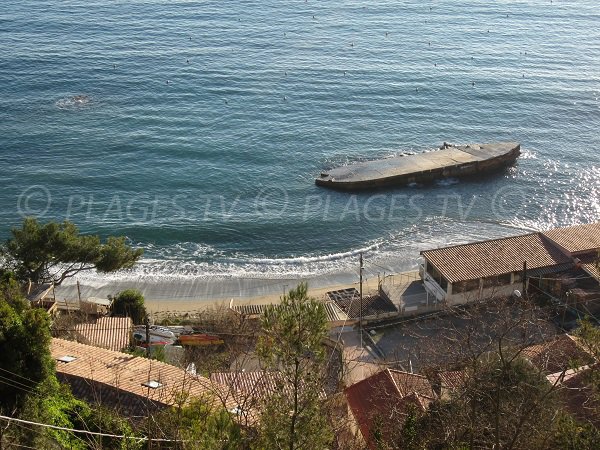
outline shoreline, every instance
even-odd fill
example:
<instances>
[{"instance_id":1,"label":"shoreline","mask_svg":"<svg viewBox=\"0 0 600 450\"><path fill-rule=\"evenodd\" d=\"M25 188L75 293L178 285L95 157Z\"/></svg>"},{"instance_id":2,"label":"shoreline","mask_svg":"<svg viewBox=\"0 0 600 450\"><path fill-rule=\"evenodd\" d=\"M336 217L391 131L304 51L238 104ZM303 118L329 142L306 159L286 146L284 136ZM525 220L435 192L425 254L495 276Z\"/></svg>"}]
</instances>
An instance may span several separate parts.
<instances>
[{"instance_id":1,"label":"shoreline","mask_svg":"<svg viewBox=\"0 0 600 450\"><path fill-rule=\"evenodd\" d=\"M308 283L309 295L321 299L328 291L360 286L358 271L348 270L349 271L294 278L244 278L210 279L195 278L175 279L148 277L115 278L110 276L96 276L80 279L78 287L77 279L56 288L55 296L58 301L76 301L77 299L98 298L104 299L116 296L120 292L129 289L139 290L145 298L145 303L150 313L179 311L186 312L206 310L216 307L228 306L232 300L236 304L278 303L282 295L302 282ZM363 289L365 293L376 290L380 273L368 268L363 271ZM383 274L388 276L414 272L416 268L411 264L399 264L395 271L391 267Z\"/></svg>"},{"instance_id":2,"label":"shoreline","mask_svg":"<svg viewBox=\"0 0 600 450\"><path fill-rule=\"evenodd\" d=\"M208 309L228 307L231 302L238 305L265 304L278 304L282 299L283 289L281 293L274 293L242 298L229 297L202 301L194 300L166 299L161 300L157 299L149 299L145 301L145 305L149 313L153 314L158 313L190 313L203 311ZM354 287L359 289L359 281L347 283L337 283L324 286L317 286L311 289L310 280L300 280L295 284L291 283L287 285L289 290L295 288L300 282L305 281L309 283L308 290L308 296L319 299L324 298L326 293L330 291ZM377 290L378 280L377 276L363 279L363 293L373 292ZM393 275L399 275L413 272L413 271L399 273Z\"/></svg>"}]
</instances>

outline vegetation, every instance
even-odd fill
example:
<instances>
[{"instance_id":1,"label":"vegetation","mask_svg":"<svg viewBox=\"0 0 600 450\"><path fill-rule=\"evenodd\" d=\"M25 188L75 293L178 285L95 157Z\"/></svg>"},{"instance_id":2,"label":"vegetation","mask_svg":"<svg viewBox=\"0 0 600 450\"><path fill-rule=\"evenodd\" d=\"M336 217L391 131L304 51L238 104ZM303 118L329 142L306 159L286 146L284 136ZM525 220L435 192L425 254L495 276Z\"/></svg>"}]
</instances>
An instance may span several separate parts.
<instances>
[{"instance_id":1,"label":"vegetation","mask_svg":"<svg viewBox=\"0 0 600 450\"><path fill-rule=\"evenodd\" d=\"M231 411L212 402L226 398L190 399L182 393L176 405L136 422L115 412L75 398L67 386L59 383L50 351L50 318L44 310L32 308L23 298L20 283L22 275L13 276L6 266L0 275L0 414L59 427L100 432L104 437L0 421L0 448L101 449L169 448L182 450L237 449L285 449L294 450L334 448L334 431L343 420L332 416L329 402L323 396L329 362L325 355L323 340L327 336L326 313L323 303L309 297L305 283L285 294L280 304L267 307L258 326L233 313L220 310L205 314L195 322L189 317L184 319L207 332L218 333L226 341L222 346L201 348L191 353L202 373L228 370L245 364L247 355L258 356L261 368L276 373L274 389L256 401L252 399ZM566 393L560 384L548 381L544 370L534 366L523 357L524 348L555 333L533 304L520 299L518 304L499 300L486 306L461 309L451 318L440 319L438 334L430 334L432 322L418 324L419 340L413 341L410 357L412 364L434 381L441 370L461 370L461 382L450 391L434 385L440 395L431 401L426 411L410 407L405 414L386 416L372 427L375 446L380 449L473 449L486 448L509 449L600 449L600 432L593 422L571 415L564 403ZM127 290L118 294L114 302L114 313L132 317L135 323L142 323L146 315L143 296L139 291ZM582 321L576 333L580 342L596 359L600 359L600 330L589 321ZM590 405L600 405L600 371L589 370L584 381L589 392ZM428 346L417 351L415 341ZM563 373L572 367L566 361Z\"/></svg>"},{"instance_id":2,"label":"vegetation","mask_svg":"<svg viewBox=\"0 0 600 450\"><path fill-rule=\"evenodd\" d=\"M0 250L0 255L4 260L5 269L12 271L21 283L31 282L36 284L51 283L59 285L66 279L74 276L82 271L95 269L101 272L111 272L125 268L131 268L143 253L142 249L133 249L126 244L124 237L109 237L103 244L99 236L89 235L80 235L77 227L68 220L62 223L50 222L42 225L34 218L25 218L21 228L12 228L12 236Z\"/></svg>"},{"instance_id":3,"label":"vegetation","mask_svg":"<svg viewBox=\"0 0 600 450\"><path fill-rule=\"evenodd\" d=\"M594 449L600 447L600 431L591 422L572 416L565 406L565 401L573 394L559 383L548 381L545 367L535 366L523 358L526 347L543 340L551 339L554 335L541 314L533 302L521 302L516 309L513 302L498 300L493 304L477 305L465 310L453 319L440 319L440 328L437 334L430 334L427 340L430 346L419 351L424 361L422 370L435 382L437 373L446 370L458 370L461 374L461 382L451 390L440 390L442 395L431 403L425 412L412 413L395 424L386 424L393 429L386 440L379 436L378 444L380 448L457 449L493 448L512 449L540 449L553 448ZM600 345L600 331L584 320L578 332L580 339L591 354L597 358ZM584 362L563 360L562 375L571 368L581 366ZM597 380L597 370L586 371L588 385L592 387ZM421 326L418 332L422 336L424 330ZM427 365L426 359L437 363ZM595 395L591 392L588 401Z\"/></svg>"},{"instance_id":4,"label":"vegetation","mask_svg":"<svg viewBox=\"0 0 600 450\"><path fill-rule=\"evenodd\" d=\"M23 299L17 282L6 274L0 282L0 413L13 417L67 428L82 429L120 435L132 435L133 431L127 420L101 408L91 407L85 402L75 399L67 387L60 384L56 377L54 362L50 352L50 318L43 309L33 308ZM37 448L64 448L81 449L96 448L102 445L106 448L139 448L124 440L86 435L75 435L69 432L44 428L30 428L9 423L0 425L0 448L6 441Z\"/></svg>"},{"instance_id":5,"label":"vegetation","mask_svg":"<svg viewBox=\"0 0 600 450\"><path fill-rule=\"evenodd\" d=\"M160 438L171 440L175 442L175 448L182 450L237 450L247 447L248 442L241 428L235 421L232 415L223 408L214 408L204 399L195 399L186 404L181 404L165 411L152 418L151 426L155 425L160 432Z\"/></svg>"},{"instance_id":6,"label":"vegetation","mask_svg":"<svg viewBox=\"0 0 600 450\"><path fill-rule=\"evenodd\" d=\"M0 284L0 394L2 410L10 411L21 406L30 392L36 390L38 386L45 383L53 376L54 366L49 347L51 338L49 317L44 310L33 308L22 298L17 283L6 276Z\"/></svg>"},{"instance_id":7,"label":"vegetation","mask_svg":"<svg viewBox=\"0 0 600 450\"><path fill-rule=\"evenodd\" d=\"M91 406L84 401L74 398L72 394L66 385L60 385L55 377L40 390L37 395L30 395L19 416L31 421L63 427L120 436L136 437L132 427L128 420L107 409L97 405ZM16 428L12 437L22 443L37 448L51 448L55 447L82 450L99 448L136 450L141 448L141 442L137 440L68 432L46 428L31 428L36 432L26 432L21 428Z\"/></svg>"},{"instance_id":8,"label":"vegetation","mask_svg":"<svg viewBox=\"0 0 600 450\"><path fill-rule=\"evenodd\" d=\"M311 449L327 448L333 439L321 397L323 391L326 366L322 342L327 334L327 317L323 303L307 296L307 284L300 284L297 288L285 295L280 304L267 307L262 318L262 330L259 340L257 351L262 362L266 368L279 372L281 377L274 392L265 401L261 414L261 426L259 434L260 448Z\"/></svg>"},{"instance_id":9,"label":"vegetation","mask_svg":"<svg viewBox=\"0 0 600 450\"><path fill-rule=\"evenodd\" d=\"M129 289L119 293L114 299L112 309L114 315L118 316L131 317L134 324L140 324L144 323L146 316L146 310L144 304L144 297L140 291L133 289Z\"/></svg>"},{"instance_id":10,"label":"vegetation","mask_svg":"<svg viewBox=\"0 0 600 450\"><path fill-rule=\"evenodd\" d=\"M483 360L475 372L467 374L465 383L447 400L435 402L422 417L416 435L421 437L421 447L434 448L450 443L455 447L476 448L542 448L555 427L556 414L559 409L556 389L541 374L525 361L519 358L508 361L493 357L488 360Z\"/></svg>"}]
</instances>

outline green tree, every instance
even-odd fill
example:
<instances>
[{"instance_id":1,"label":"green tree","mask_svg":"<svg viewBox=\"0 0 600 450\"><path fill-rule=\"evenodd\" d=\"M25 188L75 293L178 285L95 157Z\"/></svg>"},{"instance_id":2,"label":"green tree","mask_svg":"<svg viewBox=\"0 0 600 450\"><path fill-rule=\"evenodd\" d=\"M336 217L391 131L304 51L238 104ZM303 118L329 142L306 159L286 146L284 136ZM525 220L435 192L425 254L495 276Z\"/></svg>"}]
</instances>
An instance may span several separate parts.
<instances>
[{"instance_id":1,"label":"green tree","mask_svg":"<svg viewBox=\"0 0 600 450\"><path fill-rule=\"evenodd\" d=\"M51 356L49 347L51 338L50 329L50 319L46 311L36 308L31 308L28 302L21 297L17 284L14 280L4 280L0 285L0 404L5 411L20 406L28 394L36 389L39 384L54 376L54 362Z\"/></svg>"},{"instance_id":2,"label":"green tree","mask_svg":"<svg viewBox=\"0 0 600 450\"><path fill-rule=\"evenodd\" d=\"M546 446L548 448L566 450L595 450L600 448L600 430L589 423L581 423L571 416L565 413L560 413L556 425L556 431Z\"/></svg>"},{"instance_id":3,"label":"green tree","mask_svg":"<svg viewBox=\"0 0 600 450\"><path fill-rule=\"evenodd\" d=\"M265 367L270 370L277 371L279 375L274 392L265 400L261 413L261 424L259 432L259 448L312 449L327 448L332 439L332 434L321 395L323 391L326 363L322 340L327 334L327 318L324 304L307 296L307 286L304 282L283 297L280 305L269 305L263 314L261 323L262 329L257 348L258 355Z\"/></svg>"},{"instance_id":4,"label":"green tree","mask_svg":"<svg viewBox=\"0 0 600 450\"><path fill-rule=\"evenodd\" d=\"M580 322L575 334L581 339L581 342L586 349L596 360L600 361L600 328L593 325L592 321L588 317Z\"/></svg>"},{"instance_id":5,"label":"green tree","mask_svg":"<svg viewBox=\"0 0 600 450\"><path fill-rule=\"evenodd\" d=\"M236 450L246 448L247 443L241 428L235 421L230 413L222 407L214 407L209 399L194 399L187 403L183 397L180 404L162 412L149 419L151 432L156 428L156 433L152 432L154 438L168 439L177 442L173 447L182 450Z\"/></svg>"},{"instance_id":6,"label":"green tree","mask_svg":"<svg viewBox=\"0 0 600 450\"><path fill-rule=\"evenodd\" d=\"M126 420L100 408L92 408L85 402L75 399L66 385L61 385L56 378L55 366L50 350L51 337L50 330L50 318L45 310L31 307L23 298L16 280L5 274L0 281L0 410L2 414L42 423L77 429L83 429L121 435L132 435L132 430ZM101 444L106 448L139 448L135 441L117 440L111 438L77 435L67 432L32 426L31 431L24 427L11 426L6 429L3 423L0 438L0 449L4 441L36 448L69 448L77 449L98 448Z\"/></svg>"},{"instance_id":7,"label":"green tree","mask_svg":"<svg viewBox=\"0 0 600 450\"><path fill-rule=\"evenodd\" d=\"M74 276L82 271L95 269L101 272L111 272L124 268L131 268L143 253L142 249L133 249L126 244L124 237L109 237L104 244L98 235L80 235L77 226L68 221L62 223L50 222L42 225L34 218L25 218L21 228L12 228L12 236L2 248L0 255L4 258L5 269L12 270L20 282L51 283L59 285L66 279Z\"/></svg>"},{"instance_id":8,"label":"green tree","mask_svg":"<svg viewBox=\"0 0 600 450\"><path fill-rule=\"evenodd\" d=\"M146 310L144 304L144 297L140 291L133 289L129 289L119 293L114 300L112 309L114 315L121 316L131 317L135 325L136 324L143 324L146 316Z\"/></svg>"},{"instance_id":9,"label":"green tree","mask_svg":"<svg viewBox=\"0 0 600 450\"><path fill-rule=\"evenodd\" d=\"M73 396L67 385L59 384L56 377L52 377L39 386L37 391L28 396L24 405L19 414L20 418L36 422L62 427L121 436L135 437L132 427L126 419L107 409L96 405L92 406L83 400L77 399ZM13 429L9 441L34 448L63 448L77 450L97 449L101 448L137 450L142 447L141 441L134 439L118 438L66 431L32 426L35 432L27 432L21 428Z\"/></svg>"},{"instance_id":10,"label":"green tree","mask_svg":"<svg viewBox=\"0 0 600 450\"><path fill-rule=\"evenodd\" d=\"M558 402L558 390L551 385L541 373L521 358L515 358L504 360L495 354L481 360L476 370L465 375L465 383L448 398L435 401L419 421L420 448L437 448L441 446L447 448L544 448L544 443L552 436L560 406Z\"/></svg>"}]
</instances>

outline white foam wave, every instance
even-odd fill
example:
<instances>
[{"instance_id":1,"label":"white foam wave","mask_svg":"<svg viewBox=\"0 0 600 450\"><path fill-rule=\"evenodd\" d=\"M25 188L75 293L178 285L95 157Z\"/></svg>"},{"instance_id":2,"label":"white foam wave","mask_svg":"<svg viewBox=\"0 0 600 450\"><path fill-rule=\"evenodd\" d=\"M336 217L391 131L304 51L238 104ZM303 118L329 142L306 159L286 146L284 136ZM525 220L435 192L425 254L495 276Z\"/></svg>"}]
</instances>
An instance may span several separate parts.
<instances>
[{"instance_id":1,"label":"white foam wave","mask_svg":"<svg viewBox=\"0 0 600 450\"><path fill-rule=\"evenodd\" d=\"M163 259L159 256L145 257L134 269L110 274L82 273L77 278L85 295L102 297L129 288L140 289L148 299L201 299L256 296L281 292L282 286L292 286L303 279L313 285L327 286L343 283L355 283L358 279L358 254L362 252L364 256L365 276L370 277L409 270L416 270L420 259L419 252L423 250L479 240L515 234L515 229L505 224L485 223L460 223L444 217L426 218L420 223L390 234L386 239L376 240L348 251L324 254L311 254L278 258L243 255L213 258L201 261L190 258L186 253L180 254L178 259ZM77 295L76 280L72 278L61 286L60 295L67 297ZM184 248L194 248L202 244L183 243L177 245ZM173 254L174 250L170 247L166 253Z\"/></svg>"},{"instance_id":2,"label":"white foam wave","mask_svg":"<svg viewBox=\"0 0 600 450\"><path fill-rule=\"evenodd\" d=\"M60 99L55 102L55 106L61 109L75 109L84 107L88 105L92 102L92 98L87 95L76 95L72 96L66 97Z\"/></svg>"},{"instance_id":3,"label":"white foam wave","mask_svg":"<svg viewBox=\"0 0 600 450\"><path fill-rule=\"evenodd\" d=\"M416 266L421 250L452 245L475 240L514 234L514 224L461 224L444 217L433 217L407 229L399 230L387 237L368 242L364 245L342 252L274 257L257 256L245 254L233 254L225 255L219 252L211 254L205 252L212 247L191 243L182 243L160 249L155 246L133 269L109 274L86 273L79 276L80 280L96 285L125 280L152 281L247 279L299 279L337 274L358 273L358 255L362 253L366 262L375 266L384 266L389 270L403 271ZM189 253L190 249L202 249L198 258Z\"/></svg>"}]
</instances>

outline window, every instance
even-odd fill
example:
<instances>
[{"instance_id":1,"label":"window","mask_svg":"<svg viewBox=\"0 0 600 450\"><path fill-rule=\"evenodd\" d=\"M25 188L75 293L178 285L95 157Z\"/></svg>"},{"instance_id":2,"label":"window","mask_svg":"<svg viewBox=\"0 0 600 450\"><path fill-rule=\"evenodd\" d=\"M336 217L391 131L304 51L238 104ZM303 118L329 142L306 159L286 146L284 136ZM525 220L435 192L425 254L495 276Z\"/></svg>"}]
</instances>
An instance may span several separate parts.
<instances>
[{"instance_id":1,"label":"window","mask_svg":"<svg viewBox=\"0 0 600 450\"><path fill-rule=\"evenodd\" d=\"M164 385L161 383L155 380L149 380L148 382L142 383L142 385L153 389L156 389Z\"/></svg>"},{"instance_id":2,"label":"window","mask_svg":"<svg viewBox=\"0 0 600 450\"><path fill-rule=\"evenodd\" d=\"M229 412L235 415L241 415L243 412L243 410L239 405L229 410Z\"/></svg>"},{"instance_id":3,"label":"window","mask_svg":"<svg viewBox=\"0 0 600 450\"><path fill-rule=\"evenodd\" d=\"M437 269L429 262L427 262L427 272L432 278L436 280L438 279L440 275Z\"/></svg>"},{"instance_id":4,"label":"window","mask_svg":"<svg viewBox=\"0 0 600 450\"><path fill-rule=\"evenodd\" d=\"M507 285L511 283L511 273L501 275L484 278L484 288L494 287Z\"/></svg>"},{"instance_id":5,"label":"window","mask_svg":"<svg viewBox=\"0 0 600 450\"><path fill-rule=\"evenodd\" d=\"M57 358L57 362L58 361L65 363L69 363L74 361L78 358L73 356L67 355L63 356L61 356Z\"/></svg>"},{"instance_id":6,"label":"window","mask_svg":"<svg viewBox=\"0 0 600 450\"><path fill-rule=\"evenodd\" d=\"M447 279L445 277L441 277L440 276L441 280L435 280L438 281L440 284L441 288L445 291L447 291L448 283Z\"/></svg>"},{"instance_id":7,"label":"window","mask_svg":"<svg viewBox=\"0 0 600 450\"><path fill-rule=\"evenodd\" d=\"M453 284L453 293L462 293L477 290L479 289L479 279L474 279L476 280L468 280L457 282Z\"/></svg>"},{"instance_id":8,"label":"window","mask_svg":"<svg viewBox=\"0 0 600 450\"><path fill-rule=\"evenodd\" d=\"M495 277L487 277L483 279L483 286L484 288L488 288L494 286L496 283Z\"/></svg>"}]
</instances>

